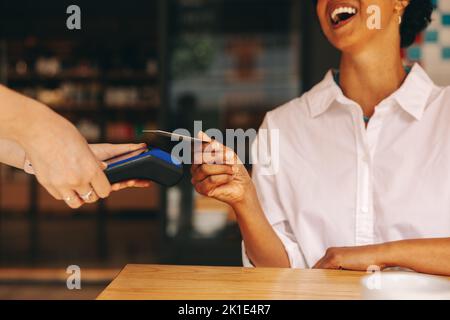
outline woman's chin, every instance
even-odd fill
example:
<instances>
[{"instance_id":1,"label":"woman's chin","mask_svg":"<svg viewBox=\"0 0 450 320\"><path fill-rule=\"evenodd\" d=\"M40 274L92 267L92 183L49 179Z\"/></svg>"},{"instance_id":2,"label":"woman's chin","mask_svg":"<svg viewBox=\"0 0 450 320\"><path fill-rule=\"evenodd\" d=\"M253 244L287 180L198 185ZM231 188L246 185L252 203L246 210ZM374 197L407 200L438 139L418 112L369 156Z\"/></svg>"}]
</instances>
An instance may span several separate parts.
<instances>
[{"instance_id":1,"label":"woman's chin","mask_svg":"<svg viewBox=\"0 0 450 320\"><path fill-rule=\"evenodd\" d=\"M344 52L353 48L359 47L367 41L368 35L363 32L363 27L358 24L354 21L337 29L334 29L328 26L325 32L330 43L337 49Z\"/></svg>"},{"instance_id":2,"label":"woman's chin","mask_svg":"<svg viewBox=\"0 0 450 320\"><path fill-rule=\"evenodd\" d=\"M365 44L367 44L367 39L363 39L353 34L354 35L336 36L329 37L329 42L338 50L344 53L349 53L354 52L358 50L358 48L364 47Z\"/></svg>"},{"instance_id":3,"label":"woman's chin","mask_svg":"<svg viewBox=\"0 0 450 320\"><path fill-rule=\"evenodd\" d=\"M341 38L339 39L334 39L331 41L330 39L331 44L338 50L342 52L352 52L353 50L353 48L357 47L357 42L350 40L352 39L345 38Z\"/></svg>"}]
</instances>

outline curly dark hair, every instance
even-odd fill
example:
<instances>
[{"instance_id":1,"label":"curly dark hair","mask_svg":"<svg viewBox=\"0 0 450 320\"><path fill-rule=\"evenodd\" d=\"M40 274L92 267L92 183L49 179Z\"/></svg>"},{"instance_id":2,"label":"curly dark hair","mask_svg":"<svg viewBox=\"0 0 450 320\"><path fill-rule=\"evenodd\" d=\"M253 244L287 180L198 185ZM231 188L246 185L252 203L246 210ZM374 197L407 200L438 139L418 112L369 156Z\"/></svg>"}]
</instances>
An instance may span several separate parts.
<instances>
[{"instance_id":1,"label":"curly dark hair","mask_svg":"<svg viewBox=\"0 0 450 320\"><path fill-rule=\"evenodd\" d=\"M430 23L434 7L432 0L410 0L409 4L405 10L403 17L402 22L400 29L401 37L401 47L404 48L408 47L413 44L418 34L425 30ZM314 4L317 5L317 0L313 0Z\"/></svg>"},{"instance_id":2,"label":"curly dark hair","mask_svg":"<svg viewBox=\"0 0 450 320\"><path fill-rule=\"evenodd\" d=\"M434 9L433 2L432 0L410 0L409 4L405 10L400 30L401 34L401 44L402 48L408 47L413 44L417 35L427 28L431 21L432 14Z\"/></svg>"}]
</instances>

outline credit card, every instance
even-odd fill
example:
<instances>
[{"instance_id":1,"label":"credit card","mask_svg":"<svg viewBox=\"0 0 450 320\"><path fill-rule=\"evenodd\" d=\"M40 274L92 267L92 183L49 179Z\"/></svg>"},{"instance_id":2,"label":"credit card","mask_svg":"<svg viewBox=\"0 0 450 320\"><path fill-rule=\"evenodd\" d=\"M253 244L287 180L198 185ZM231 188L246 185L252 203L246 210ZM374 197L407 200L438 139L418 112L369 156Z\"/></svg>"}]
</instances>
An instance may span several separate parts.
<instances>
[{"instance_id":1,"label":"credit card","mask_svg":"<svg viewBox=\"0 0 450 320\"><path fill-rule=\"evenodd\" d=\"M160 130L143 130L143 133L147 133L156 135L166 137L171 139L171 141L185 141L193 143L195 142L198 143L208 143L211 141L207 141L196 138L189 136L172 133L166 131Z\"/></svg>"}]
</instances>

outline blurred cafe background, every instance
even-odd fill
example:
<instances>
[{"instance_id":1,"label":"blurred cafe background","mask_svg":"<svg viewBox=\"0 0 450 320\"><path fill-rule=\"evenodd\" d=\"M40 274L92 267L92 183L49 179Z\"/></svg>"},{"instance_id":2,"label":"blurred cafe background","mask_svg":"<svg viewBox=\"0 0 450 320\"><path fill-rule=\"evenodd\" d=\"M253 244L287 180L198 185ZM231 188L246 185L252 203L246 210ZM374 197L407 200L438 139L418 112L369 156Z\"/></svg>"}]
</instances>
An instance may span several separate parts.
<instances>
[{"instance_id":1,"label":"blurred cafe background","mask_svg":"<svg viewBox=\"0 0 450 320\"><path fill-rule=\"evenodd\" d=\"M143 129L173 130L177 128L193 129L193 120L202 120L205 128L258 128L266 112L296 97L319 81L330 67L337 67L339 55L324 39L317 22L312 1L298 0L129 0L125 1L1 0L0 5L0 83L41 101L72 121L90 142L146 142L160 147L161 142L141 133ZM241 239L232 210L227 206L196 194L190 184L189 171L180 185L169 189L154 185L147 189L131 189L118 192L102 202L73 211L60 202L52 199L32 176L2 165L0 174L0 298L54 298L61 299L94 298L127 263L151 264L241 265ZM431 29L405 54L405 60L422 62L440 84L450 84L450 55L448 5L443 0ZM67 290L65 269L70 265L79 265L82 272L82 290ZM72 3L81 7L82 30L66 29L66 9Z\"/></svg>"}]
</instances>

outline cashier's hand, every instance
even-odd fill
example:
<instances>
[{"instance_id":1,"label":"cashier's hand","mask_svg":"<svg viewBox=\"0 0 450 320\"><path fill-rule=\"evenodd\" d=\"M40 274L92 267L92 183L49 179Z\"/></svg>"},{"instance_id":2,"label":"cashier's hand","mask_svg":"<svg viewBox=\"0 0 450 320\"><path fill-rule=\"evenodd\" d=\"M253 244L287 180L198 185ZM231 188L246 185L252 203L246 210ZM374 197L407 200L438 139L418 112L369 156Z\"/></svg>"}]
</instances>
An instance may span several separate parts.
<instances>
[{"instance_id":1,"label":"cashier's hand","mask_svg":"<svg viewBox=\"0 0 450 320\"><path fill-rule=\"evenodd\" d=\"M25 126L17 140L23 148L27 158L32 165L33 170L39 183L56 199L65 201L70 208L78 208L85 202L93 202L99 198L105 198L111 193L111 186L103 171L104 166L93 154L86 141L73 124L46 107L34 102L34 106L30 109L29 114L25 115L21 125Z\"/></svg>"},{"instance_id":2,"label":"cashier's hand","mask_svg":"<svg viewBox=\"0 0 450 320\"><path fill-rule=\"evenodd\" d=\"M336 248L329 248L324 256L315 264L314 269L331 269L342 270L365 271L376 266L380 268L380 270L386 268L382 255L383 253L382 245L369 245L367 246L346 247Z\"/></svg>"},{"instance_id":3,"label":"cashier's hand","mask_svg":"<svg viewBox=\"0 0 450 320\"><path fill-rule=\"evenodd\" d=\"M102 161L116 157L120 155L135 151L141 149L146 148L146 144L145 143L141 144L94 144L88 145L98 160ZM135 187L140 187L142 188L151 186L151 182L143 180L129 180L118 183L112 185L112 191L118 191L126 188Z\"/></svg>"},{"instance_id":4,"label":"cashier's hand","mask_svg":"<svg viewBox=\"0 0 450 320\"><path fill-rule=\"evenodd\" d=\"M60 178L61 182L54 177L54 182L48 181L46 176L39 178L40 163L36 162L33 157L27 154L25 156L24 170L31 174L35 174L42 185L56 200L64 200L68 206L74 209L81 207L85 203L92 203L97 201L100 197L104 198L108 196L110 192L132 187L148 187L151 182L138 180L131 180L113 184L111 187L105 176L103 181L103 171L108 166L103 161L120 155L140 149L145 148L146 144L92 144L88 146L86 155L94 160L94 164L91 168L91 171L96 172L98 166L99 173L95 173L95 178L88 180L93 182L96 178L98 182L84 183L83 181L91 175L89 172L83 172L79 182L75 183L75 173L70 173L70 165L68 165ZM87 194L80 190L89 190L85 192L90 193L88 199L82 199L81 194ZM58 161L55 161L54 171L50 174L56 174L58 166ZM77 165L82 166L87 164L82 161L88 159L79 159L81 163ZM51 154L55 154L55 149L47 151ZM68 181L67 187L62 182ZM82 144L84 140L82 137L80 143ZM78 159L74 153L73 158ZM93 188L95 184L98 188ZM71 124L68 123L70 129ZM63 161L61 158L57 160Z\"/></svg>"},{"instance_id":5,"label":"cashier's hand","mask_svg":"<svg viewBox=\"0 0 450 320\"><path fill-rule=\"evenodd\" d=\"M218 200L226 203L233 207L241 203L254 192L253 183L245 167L235 153L230 149L216 141L212 141L205 133L200 132L198 138L205 141L211 141L203 146L202 152L195 153L194 157L195 161L191 168L192 177L191 181L198 193Z\"/></svg>"}]
</instances>

